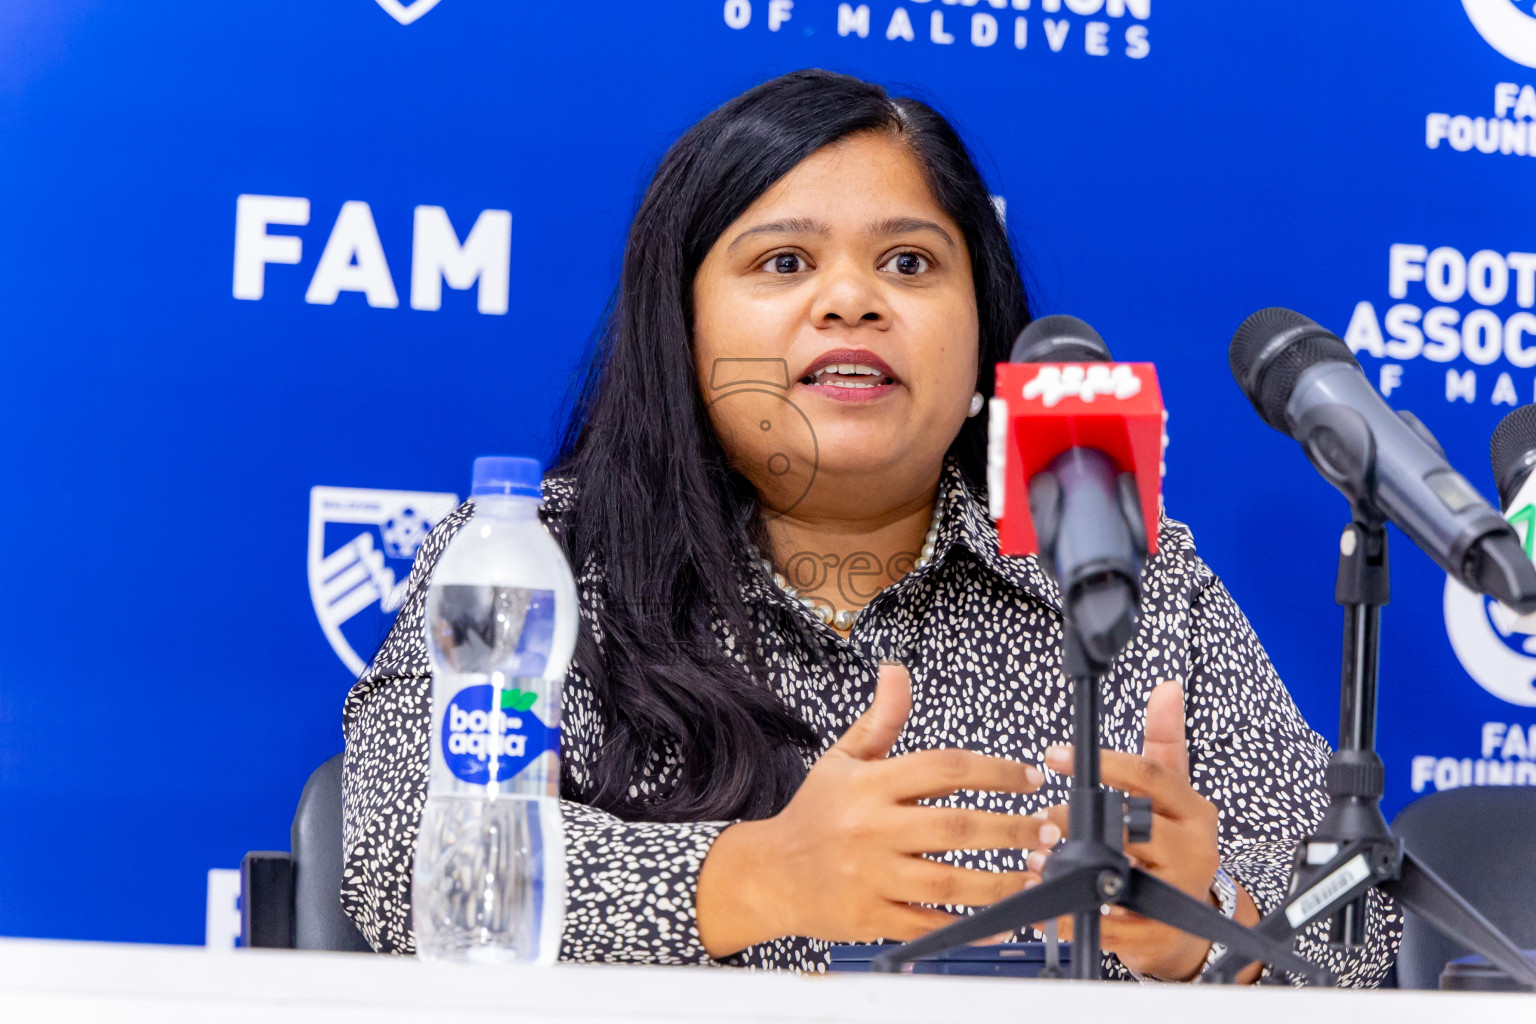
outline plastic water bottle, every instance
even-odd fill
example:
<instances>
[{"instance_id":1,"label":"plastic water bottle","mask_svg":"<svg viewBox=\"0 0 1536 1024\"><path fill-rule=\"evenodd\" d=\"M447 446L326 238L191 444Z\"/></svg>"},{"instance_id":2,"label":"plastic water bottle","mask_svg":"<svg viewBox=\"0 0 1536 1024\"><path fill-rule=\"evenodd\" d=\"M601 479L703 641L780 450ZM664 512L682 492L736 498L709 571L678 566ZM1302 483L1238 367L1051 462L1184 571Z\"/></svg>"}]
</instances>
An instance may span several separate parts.
<instances>
[{"instance_id":1,"label":"plastic water bottle","mask_svg":"<svg viewBox=\"0 0 1536 1024\"><path fill-rule=\"evenodd\" d=\"M537 518L542 470L537 459L483 456L475 461L472 491L476 512L439 557L428 591L424 626L433 671L430 777L414 864L412 901L417 954L430 959L551 963L557 958L564 915L564 848L559 803L559 722L561 686L574 650L577 625L576 591L565 555Z\"/></svg>"}]
</instances>

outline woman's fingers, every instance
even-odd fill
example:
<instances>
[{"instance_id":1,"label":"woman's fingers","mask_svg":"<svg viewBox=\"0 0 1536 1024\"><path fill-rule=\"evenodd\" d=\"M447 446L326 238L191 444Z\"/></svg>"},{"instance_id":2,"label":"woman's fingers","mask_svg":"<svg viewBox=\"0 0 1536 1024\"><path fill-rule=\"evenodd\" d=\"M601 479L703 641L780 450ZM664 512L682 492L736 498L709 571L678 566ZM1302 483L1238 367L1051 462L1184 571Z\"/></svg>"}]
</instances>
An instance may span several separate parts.
<instances>
[{"instance_id":1,"label":"woman's fingers","mask_svg":"<svg viewBox=\"0 0 1536 1024\"><path fill-rule=\"evenodd\" d=\"M1035 817L947 807L912 807L903 809L894 821L896 847L906 853L940 853L952 850L1033 849L1052 846L1060 839L1059 831L1047 820Z\"/></svg>"},{"instance_id":2,"label":"woman's fingers","mask_svg":"<svg viewBox=\"0 0 1536 1024\"><path fill-rule=\"evenodd\" d=\"M870 941L881 938L905 942L914 940L957 921L959 917L935 909L892 902L880 913L871 934L856 937L855 941Z\"/></svg>"},{"instance_id":3,"label":"woman's fingers","mask_svg":"<svg viewBox=\"0 0 1536 1024\"><path fill-rule=\"evenodd\" d=\"M1146 973L1158 974L1155 967L1167 958L1167 952L1173 943L1188 943L1192 951L1182 957L1198 964L1210 947L1207 941L1183 935L1170 927L1130 912L1102 916L1100 926L1100 946L1105 951L1114 953L1125 964ZM1058 939L1063 942L1072 942L1072 917L1058 918ZM1189 970L1181 965L1169 976L1176 976Z\"/></svg>"},{"instance_id":4,"label":"woman's fingers","mask_svg":"<svg viewBox=\"0 0 1536 1024\"><path fill-rule=\"evenodd\" d=\"M1132 864L1151 871L1162 866L1170 859L1168 851L1182 848L1188 823L1183 820L1159 815L1154 818L1151 840L1147 843L1135 844L1125 842L1123 848ZM1061 835L1067 834L1069 819L1068 807L1061 805L1055 805L1042 811L1047 820L1058 828ZM1054 843L1042 841L1029 861L1031 870L1041 870L1043 863L1043 852L1047 852Z\"/></svg>"},{"instance_id":5,"label":"woman's fingers","mask_svg":"<svg viewBox=\"0 0 1536 1024\"><path fill-rule=\"evenodd\" d=\"M1068 810L1060 806L1029 816L923 804L960 791L1035 793L1046 779L1039 766L961 749L930 749L894 758L890 755L911 714L911 679L901 665L882 663L872 703L809 774L787 807L771 820L781 839L771 845L796 861L784 876L807 881L783 886L800 896L773 926L836 941L911 940L953 921L936 907L980 907L993 904L1038 883L1048 852L1067 832ZM1160 853L1176 863L1183 848L1215 848L1215 809L1191 788L1178 760L1181 695L1173 686L1154 695L1151 756L1103 752L1100 775L1112 787L1152 798L1158 817L1153 844L1128 849L1155 868ZM955 850L1034 850L1026 871L1002 872L964 868L920 856ZM1144 929L1149 925L1128 914L1106 918L1106 950L1121 924ZM1202 863L1173 882L1192 892L1206 876ZM1051 748L1049 765L1070 775L1070 748Z\"/></svg>"},{"instance_id":6,"label":"woman's fingers","mask_svg":"<svg viewBox=\"0 0 1536 1024\"><path fill-rule=\"evenodd\" d=\"M979 946L996 945L1006 943L1013 939L1016 930L1011 930L971 941L968 945L973 946Z\"/></svg>"},{"instance_id":7,"label":"woman's fingers","mask_svg":"<svg viewBox=\"0 0 1536 1024\"><path fill-rule=\"evenodd\" d=\"M1143 938L1141 932L1146 928L1146 919L1123 912L1118 915L1114 914L1102 915L1100 926L1100 945L1105 951L1114 952ZM1069 915L1058 918L1058 939L1062 942L1071 942L1073 934L1073 918Z\"/></svg>"},{"instance_id":8,"label":"woman's fingers","mask_svg":"<svg viewBox=\"0 0 1536 1024\"><path fill-rule=\"evenodd\" d=\"M1190 776L1190 762L1185 723L1185 713L1182 687L1177 681L1164 681L1159 683L1149 695L1143 739L1143 755L1166 766L1187 781Z\"/></svg>"},{"instance_id":9,"label":"woman's fingers","mask_svg":"<svg viewBox=\"0 0 1536 1024\"><path fill-rule=\"evenodd\" d=\"M886 761L879 767L888 795L899 801L939 798L961 790L1033 793L1044 781L1043 772L1035 766L1009 759L989 756L958 748L945 748L919 751Z\"/></svg>"},{"instance_id":10,"label":"woman's fingers","mask_svg":"<svg viewBox=\"0 0 1536 1024\"><path fill-rule=\"evenodd\" d=\"M1161 762L1147 756L1116 751L1101 751L1101 776L1104 784L1132 795L1145 796L1151 798L1158 813L1174 818L1193 817L1205 802L1191 787L1188 776Z\"/></svg>"},{"instance_id":11,"label":"woman's fingers","mask_svg":"<svg viewBox=\"0 0 1536 1024\"><path fill-rule=\"evenodd\" d=\"M1147 756L1103 749L1100 753L1100 773L1103 784L1133 795L1151 798L1158 814L1176 818L1199 816L1207 802L1193 790L1187 777L1182 777L1173 769ZM1046 764L1053 770L1066 775L1072 774L1072 748L1068 746L1053 746L1046 752Z\"/></svg>"},{"instance_id":12,"label":"woman's fingers","mask_svg":"<svg viewBox=\"0 0 1536 1024\"><path fill-rule=\"evenodd\" d=\"M987 906L1022 890L1027 882L1039 877L1029 872L998 872L964 868L916 857L910 857L892 871L886 890L888 898L899 902L920 903L947 906Z\"/></svg>"},{"instance_id":13,"label":"woman's fingers","mask_svg":"<svg viewBox=\"0 0 1536 1024\"><path fill-rule=\"evenodd\" d=\"M895 662L882 662L879 668L874 697L869 708L853 723L828 753L839 752L862 761L883 759L888 755L911 712L911 690L910 675L905 667Z\"/></svg>"},{"instance_id":14,"label":"woman's fingers","mask_svg":"<svg viewBox=\"0 0 1536 1024\"><path fill-rule=\"evenodd\" d=\"M1168 928L1118 906L1112 906L1108 914L1101 914L1100 933L1101 948L1110 952L1118 952L1131 946L1157 940L1157 934L1148 929ZM1073 918L1069 915L1058 918L1058 940L1064 942L1072 942Z\"/></svg>"}]
</instances>

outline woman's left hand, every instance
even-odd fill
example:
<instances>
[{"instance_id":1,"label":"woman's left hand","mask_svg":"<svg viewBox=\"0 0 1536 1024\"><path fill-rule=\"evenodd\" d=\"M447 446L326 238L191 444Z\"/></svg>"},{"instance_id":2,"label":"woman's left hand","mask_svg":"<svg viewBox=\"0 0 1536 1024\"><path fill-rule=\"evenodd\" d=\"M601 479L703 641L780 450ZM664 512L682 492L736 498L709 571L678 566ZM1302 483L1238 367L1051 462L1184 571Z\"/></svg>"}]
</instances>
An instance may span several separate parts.
<instances>
[{"instance_id":1,"label":"woman's left hand","mask_svg":"<svg viewBox=\"0 0 1536 1024\"><path fill-rule=\"evenodd\" d=\"M1152 690L1148 703L1142 755L1106 750L1101 751L1101 779L1106 786L1152 800L1154 819L1150 842L1125 846L1126 852L1142 868L1201 902L1214 904L1210 889L1219 864L1217 807L1191 787L1182 690L1177 682L1163 682ZM1117 906L1102 919L1101 946L1134 970L1166 980L1189 980L1201 969L1210 943ZM1045 766L1059 773L1071 775L1073 748L1059 745L1046 751ZM1049 818L1067 834L1067 807L1049 808ZM1049 854L1038 852L1029 855L1030 870L1041 871ZM1063 917L1058 924L1062 939L1070 939L1071 917Z\"/></svg>"}]
</instances>

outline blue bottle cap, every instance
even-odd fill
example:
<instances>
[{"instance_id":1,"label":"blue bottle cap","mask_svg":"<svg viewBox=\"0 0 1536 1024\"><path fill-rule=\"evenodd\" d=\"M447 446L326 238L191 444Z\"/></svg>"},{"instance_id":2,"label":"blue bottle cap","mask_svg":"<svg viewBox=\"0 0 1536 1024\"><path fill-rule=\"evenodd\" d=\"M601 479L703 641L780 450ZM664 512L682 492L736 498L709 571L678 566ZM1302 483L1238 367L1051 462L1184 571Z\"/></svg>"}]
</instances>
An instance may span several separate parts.
<instances>
[{"instance_id":1,"label":"blue bottle cap","mask_svg":"<svg viewBox=\"0 0 1536 1024\"><path fill-rule=\"evenodd\" d=\"M537 458L509 456L484 456L474 459L471 495L522 495L537 498L541 496L542 465Z\"/></svg>"}]
</instances>

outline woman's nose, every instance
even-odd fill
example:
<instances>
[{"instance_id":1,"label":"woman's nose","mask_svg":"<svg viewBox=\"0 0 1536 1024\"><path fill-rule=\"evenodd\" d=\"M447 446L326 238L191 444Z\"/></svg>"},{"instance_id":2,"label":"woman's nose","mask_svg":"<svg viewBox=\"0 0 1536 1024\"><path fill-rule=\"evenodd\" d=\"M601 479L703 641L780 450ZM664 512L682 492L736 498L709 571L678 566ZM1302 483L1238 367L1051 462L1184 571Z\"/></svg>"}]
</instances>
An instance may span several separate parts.
<instances>
[{"instance_id":1,"label":"woman's nose","mask_svg":"<svg viewBox=\"0 0 1536 1024\"><path fill-rule=\"evenodd\" d=\"M829 326L842 321L854 326L867 322L879 327L889 325L891 311L876 283L857 270L833 268L831 273L824 277L824 285L815 298L811 317L818 326Z\"/></svg>"},{"instance_id":2,"label":"woman's nose","mask_svg":"<svg viewBox=\"0 0 1536 1024\"><path fill-rule=\"evenodd\" d=\"M863 321L880 321L882 318L878 312L872 310L866 312L860 316L855 318L847 318ZM841 314L830 310L821 317L825 321L833 321L845 319Z\"/></svg>"}]
</instances>

